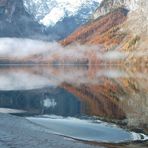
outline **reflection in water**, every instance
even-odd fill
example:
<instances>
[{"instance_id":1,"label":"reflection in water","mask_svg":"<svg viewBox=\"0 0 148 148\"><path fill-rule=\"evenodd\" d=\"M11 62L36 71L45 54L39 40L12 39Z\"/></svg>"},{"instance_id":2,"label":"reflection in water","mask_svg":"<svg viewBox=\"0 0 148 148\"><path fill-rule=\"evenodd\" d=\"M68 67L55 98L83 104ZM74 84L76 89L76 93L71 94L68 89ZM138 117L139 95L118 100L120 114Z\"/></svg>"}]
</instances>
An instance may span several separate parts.
<instances>
[{"instance_id":1,"label":"reflection in water","mask_svg":"<svg viewBox=\"0 0 148 148\"><path fill-rule=\"evenodd\" d=\"M75 67L64 66L58 67L43 66L39 67L35 66L33 67L0 67L0 107L26 111L24 112L20 112L20 115L30 116L31 115L43 115L47 114L50 115L52 114L60 116L68 117L68 116L81 118L85 116L94 117L107 121L116 123L120 125L130 128L148 133L148 85L147 68L136 69L132 68L125 69L117 67L90 67L86 66L82 67L81 66Z\"/></svg>"},{"instance_id":2,"label":"reflection in water","mask_svg":"<svg viewBox=\"0 0 148 148\"><path fill-rule=\"evenodd\" d=\"M83 112L81 107L82 103L82 102L77 99L74 95L61 88L46 88L42 89L38 89L25 91L0 91L0 107L4 107L8 108L22 110L23 110L27 111L20 114L25 115L32 115L53 114L63 116L73 116L78 115L80 116L82 112Z\"/></svg>"},{"instance_id":3,"label":"reflection in water","mask_svg":"<svg viewBox=\"0 0 148 148\"><path fill-rule=\"evenodd\" d=\"M26 111L13 109L5 108L0 108L0 113L4 113L9 114L7 113L13 114L11 113L15 114L20 113L24 113Z\"/></svg>"}]
</instances>

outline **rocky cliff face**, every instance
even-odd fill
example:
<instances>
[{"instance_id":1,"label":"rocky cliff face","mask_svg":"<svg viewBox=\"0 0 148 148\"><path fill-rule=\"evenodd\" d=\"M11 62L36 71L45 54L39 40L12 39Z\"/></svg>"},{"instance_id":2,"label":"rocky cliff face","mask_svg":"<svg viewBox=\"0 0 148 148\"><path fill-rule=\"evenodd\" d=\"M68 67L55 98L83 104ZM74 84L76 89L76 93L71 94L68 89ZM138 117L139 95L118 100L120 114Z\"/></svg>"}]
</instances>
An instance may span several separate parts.
<instances>
[{"instance_id":1,"label":"rocky cliff face","mask_svg":"<svg viewBox=\"0 0 148 148\"><path fill-rule=\"evenodd\" d=\"M138 6L136 10L131 12L129 15L128 19L126 23L127 25L123 28L126 28L132 32L132 34L138 35L142 34L140 35L144 34L142 35L148 35L148 1L144 0L139 0L137 3Z\"/></svg>"},{"instance_id":2,"label":"rocky cliff face","mask_svg":"<svg viewBox=\"0 0 148 148\"><path fill-rule=\"evenodd\" d=\"M96 11L93 16L93 19L96 19L100 17L101 16L105 15L110 12L114 10L114 9L121 8L121 7L126 9L130 11L132 11L138 8L138 0L104 0Z\"/></svg>"}]
</instances>

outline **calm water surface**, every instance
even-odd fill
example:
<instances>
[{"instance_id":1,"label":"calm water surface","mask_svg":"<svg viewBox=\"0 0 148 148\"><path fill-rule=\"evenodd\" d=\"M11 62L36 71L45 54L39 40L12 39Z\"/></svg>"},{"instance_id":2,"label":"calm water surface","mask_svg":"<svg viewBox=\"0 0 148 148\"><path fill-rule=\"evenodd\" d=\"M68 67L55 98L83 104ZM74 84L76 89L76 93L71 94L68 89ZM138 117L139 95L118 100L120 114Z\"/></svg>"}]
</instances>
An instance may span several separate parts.
<instances>
[{"instance_id":1,"label":"calm water surface","mask_svg":"<svg viewBox=\"0 0 148 148\"><path fill-rule=\"evenodd\" d=\"M74 66L61 66L57 67L45 66L16 66L12 67L8 66L0 67L0 113L7 113L23 117L35 124L45 128L49 132L77 139L91 141L113 143L127 142L139 140L144 142L147 138L148 130L148 79L147 74L148 70L146 67L138 68L102 67Z\"/></svg>"}]
</instances>

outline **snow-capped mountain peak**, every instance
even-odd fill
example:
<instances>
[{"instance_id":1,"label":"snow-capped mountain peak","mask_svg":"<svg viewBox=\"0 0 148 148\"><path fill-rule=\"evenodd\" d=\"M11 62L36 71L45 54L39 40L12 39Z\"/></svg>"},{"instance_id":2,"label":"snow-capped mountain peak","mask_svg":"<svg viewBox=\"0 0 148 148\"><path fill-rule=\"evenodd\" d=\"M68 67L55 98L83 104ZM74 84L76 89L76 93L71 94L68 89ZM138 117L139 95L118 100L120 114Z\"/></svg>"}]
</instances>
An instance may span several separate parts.
<instances>
[{"instance_id":1,"label":"snow-capped mountain peak","mask_svg":"<svg viewBox=\"0 0 148 148\"><path fill-rule=\"evenodd\" d=\"M53 26L58 22L62 20L65 16L68 17L72 16L77 15L78 11L83 8L88 7L90 10L90 13L92 13L92 11L97 8L99 4L102 0L22 0L24 1L24 5L26 9L30 14L34 16L34 17L37 21L45 26ZM94 9L90 9L92 6Z\"/></svg>"}]
</instances>

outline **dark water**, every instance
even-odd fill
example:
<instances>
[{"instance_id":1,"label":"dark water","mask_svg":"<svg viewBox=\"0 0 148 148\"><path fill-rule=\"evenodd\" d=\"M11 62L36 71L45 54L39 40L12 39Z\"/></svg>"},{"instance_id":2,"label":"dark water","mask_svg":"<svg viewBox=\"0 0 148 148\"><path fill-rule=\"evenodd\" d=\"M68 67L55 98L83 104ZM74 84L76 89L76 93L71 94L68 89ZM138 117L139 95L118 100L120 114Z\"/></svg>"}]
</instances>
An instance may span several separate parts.
<instances>
[{"instance_id":1,"label":"dark water","mask_svg":"<svg viewBox=\"0 0 148 148\"><path fill-rule=\"evenodd\" d=\"M128 142L138 140L143 141L147 139L148 129L148 79L147 75L148 69L145 67L136 68L104 67L72 66L62 66L58 67L42 66L32 66L28 67L26 66L22 67L18 66L10 67L9 66L5 67L0 67L0 113L8 113L25 118L33 123L46 128L49 132L82 140L101 142L113 143Z\"/></svg>"}]
</instances>

